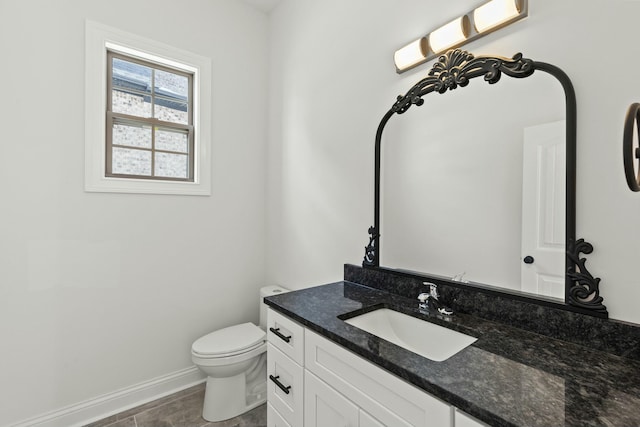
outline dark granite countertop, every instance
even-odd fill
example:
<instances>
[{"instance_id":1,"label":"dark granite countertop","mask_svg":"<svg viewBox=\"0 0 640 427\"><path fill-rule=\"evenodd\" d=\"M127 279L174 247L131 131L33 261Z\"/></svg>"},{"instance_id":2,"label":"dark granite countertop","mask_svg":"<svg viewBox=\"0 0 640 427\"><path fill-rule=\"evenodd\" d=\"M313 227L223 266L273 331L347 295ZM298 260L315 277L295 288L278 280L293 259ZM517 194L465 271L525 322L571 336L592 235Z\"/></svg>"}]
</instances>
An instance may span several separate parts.
<instances>
[{"instance_id":1,"label":"dark granite countertop","mask_svg":"<svg viewBox=\"0 0 640 427\"><path fill-rule=\"evenodd\" d=\"M416 302L387 292L344 281L268 297L264 300L269 306L412 384L492 426L576 426L640 426L640 362L566 342L469 315L457 314L448 319L422 315L418 311ZM373 307L385 306L475 336L477 341L445 361L435 362L367 333L344 322L338 316L369 311Z\"/></svg>"}]
</instances>

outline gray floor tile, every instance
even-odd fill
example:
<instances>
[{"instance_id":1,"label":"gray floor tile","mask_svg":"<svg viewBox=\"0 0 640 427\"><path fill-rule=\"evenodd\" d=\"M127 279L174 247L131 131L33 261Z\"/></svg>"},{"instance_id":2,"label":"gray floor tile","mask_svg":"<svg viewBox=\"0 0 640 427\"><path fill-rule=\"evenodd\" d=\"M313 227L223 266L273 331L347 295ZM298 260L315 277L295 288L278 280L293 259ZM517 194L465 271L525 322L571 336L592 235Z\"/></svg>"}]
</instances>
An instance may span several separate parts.
<instances>
[{"instance_id":1,"label":"gray floor tile","mask_svg":"<svg viewBox=\"0 0 640 427\"><path fill-rule=\"evenodd\" d=\"M202 410L204 395L204 384L182 391L96 422L84 427L266 427L266 404L260 406L247 413L232 419L216 423L208 422L202 418Z\"/></svg>"},{"instance_id":2,"label":"gray floor tile","mask_svg":"<svg viewBox=\"0 0 640 427\"><path fill-rule=\"evenodd\" d=\"M164 397L133 408L101 420L88 424L82 427L111 427L116 421L125 420L147 410L160 406L169 402L204 390L206 385L203 383L198 385L188 388ZM120 427L118 424L116 427Z\"/></svg>"},{"instance_id":3,"label":"gray floor tile","mask_svg":"<svg viewBox=\"0 0 640 427\"><path fill-rule=\"evenodd\" d=\"M210 422L201 427L241 427L241 425L237 418L234 418L229 420L218 422Z\"/></svg>"},{"instance_id":4,"label":"gray floor tile","mask_svg":"<svg viewBox=\"0 0 640 427\"><path fill-rule=\"evenodd\" d=\"M204 393L204 389L195 393L173 400L161 405L137 414L135 418L138 427L199 427L207 423L201 416Z\"/></svg>"},{"instance_id":5,"label":"gray floor tile","mask_svg":"<svg viewBox=\"0 0 640 427\"><path fill-rule=\"evenodd\" d=\"M229 420L218 422L211 422L204 425L203 427L266 427L266 416L267 418L266 403L244 414Z\"/></svg>"},{"instance_id":6,"label":"gray floor tile","mask_svg":"<svg viewBox=\"0 0 640 427\"><path fill-rule=\"evenodd\" d=\"M267 415L266 404L264 404L243 415L237 418L240 420L240 427L266 427L267 421Z\"/></svg>"},{"instance_id":7,"label":"gray floor tile","mask_svg":"<svg viewBox=\"0 0 640 427\"><path fill-rule=\"evenodd\" d=\"M133 416L127 418L118 420L117 421L105 424L98 424L94 423L90 425L94 427L94 425L102 427L136 427L136 424Z\"/></svg>"},{"instance_id":8,"label":"gray floor tile","mask_svg":"<svg viewBox=\"0 0 640 427\"><path fill-rule=\"evenodd\" d=\"M108 417L83 426L84 427L106 427L111 424L119 420L118 416L117 415L113 415L113 416Z\"/></svg>"},{"instance_id":9,"label":"gray floor tile","mask_svg":"<svg viewBox=\"0 0 640 427\"><path fill-rule=\"evenodd\" d=\"M143 405L133 408L120 414L118 414L119 418L123 418L135 415L145 411L151 409L155 408L170 402L174 400L179 399L192 394L200 392L204 392L205 388L205 384L203 383L164 397L153 401Z\"/></svg>"}]
</instances>

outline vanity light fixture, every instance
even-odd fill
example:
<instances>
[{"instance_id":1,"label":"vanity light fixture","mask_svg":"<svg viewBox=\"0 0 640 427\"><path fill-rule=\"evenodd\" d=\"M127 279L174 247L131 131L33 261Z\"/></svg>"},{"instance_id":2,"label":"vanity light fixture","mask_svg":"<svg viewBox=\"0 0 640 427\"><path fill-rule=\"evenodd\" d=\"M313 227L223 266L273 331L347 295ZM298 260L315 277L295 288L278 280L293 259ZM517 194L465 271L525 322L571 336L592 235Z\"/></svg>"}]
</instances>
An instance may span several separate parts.
<instances>
[{"instance_id":1,"label":"vanity light fixture","mask_svg":"<svg viewBox=\"0 0 640 427\"><path fill-rule=\"evenodd\" d=\"M434 58L449 49L458 47L466 43L477 39L523 18L528 15L528 0L490 0L484 4L438 28L427 35L407 45L395 52L394 59L397 73L402 73Z\"/></svg>"},{"instance_id":2,"label":"vanity light fixture","mask_svg":"<svg viewBox=\"0 0 640 427\"><path fill-rule=\"evenodd\" d=\"M464 43L469 35L470 29L469 19L467 15L465 15L450 22L433 31L429 35L429 44L434 53L441 53L452 47L458 46Z\"/></svg>"},{"instance_id":3,"label":"vanity light fixture","mask_svg":"<svg viewBox=\"0 0 640 427\"><path fill-rule=\"evenodd\" d=\"M423 37L415 41L396 51L394 55L394 61L398 69L408 69L416 65L425 61L429 51L428 45L426 37Z\"/></svg>"},{"instance_id":4,"label":"vanity light fixture","mask_svg":"<svg viewBox=\"0 0 640 427\"><path fill-rule=\"evenodd\" d=\"M520 15L522 8L522 1L514 0L492 0L487 3L477 8L473 12L474 25L477 33L485 33L492 29L496 28L503 24L513 22L512 20Z\"/></svg>"}]
</instances>

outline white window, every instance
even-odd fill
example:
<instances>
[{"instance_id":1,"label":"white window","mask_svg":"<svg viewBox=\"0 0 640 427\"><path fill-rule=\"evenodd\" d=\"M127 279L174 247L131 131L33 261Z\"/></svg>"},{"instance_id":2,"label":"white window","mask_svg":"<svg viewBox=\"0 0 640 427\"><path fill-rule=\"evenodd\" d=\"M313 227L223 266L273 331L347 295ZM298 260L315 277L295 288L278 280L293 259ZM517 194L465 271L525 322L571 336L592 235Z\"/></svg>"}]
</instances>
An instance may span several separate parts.
<instances>
[{"instance_id":1,"label":"white window","mask_svg":"<svg viewBox=\"0 0 640 427\"><path fill-rule=\"evenodd\" d=\"M86 29L86 84L85 191L209 195L211 186L210 177L211 130L208 125L211 107L210 60L163 44L88 21Z\"/></svg>"}]
</instances>

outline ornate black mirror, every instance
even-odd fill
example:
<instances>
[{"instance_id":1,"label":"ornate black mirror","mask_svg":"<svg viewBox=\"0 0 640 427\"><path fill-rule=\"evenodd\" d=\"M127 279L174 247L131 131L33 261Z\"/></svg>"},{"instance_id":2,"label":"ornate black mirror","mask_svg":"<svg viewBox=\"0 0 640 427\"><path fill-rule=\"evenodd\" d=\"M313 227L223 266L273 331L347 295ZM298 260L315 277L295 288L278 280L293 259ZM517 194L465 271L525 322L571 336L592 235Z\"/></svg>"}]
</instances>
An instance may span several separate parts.
<instances>
[{"instance_id":1,"label":"ornate black mirror","mask_svg":"<svg viewBox=\"0 0 640 427\"><path fill-rule=\"evenodd\" d=\"M364 267L381 268L381 235L386 232L384 265L467 286L504 289L505 294L559 305L571 310L607 318L607 312L599 292L599 280L590 274L580 253L589 254L594 248L575 234L576 129L576 99L571 81L563 71L552 65L527 59L518 54L511 58L476 56L456 48L440 57L427 76L398 98L379 123L375 144L375 177L374 224L369 230L370 238L363 263ZM511 102L496 99L496 87L469 83L479 76L491 85L501 81L500 88L511 95ZM405 120L393 122L387 130L391 137L383 151L382 136L390 117L405 114ZM493 126L482 131L475 128L477 122L493 122ZM404 125L415 119L411 134ZM556 271L549 275L547 265L555 265ZM419 142L402 145L402 138ZM385 173L381 169L383 153L385 158ZM404 180L394 180L397 175L406 175ZM531 292L533 286L547 291ZM413 204L412 200L421 199L425 203ZM423 107L406 113L414 105ZM507 124L500 114L510 117ZM448 205L455 199L462 203ZM503 74L513 79L500 79ZM386 217L382 223L381 210ZM557 100L551 93L557 91ZM385 185L380 180L385 175Z\"/></svg>"}]
</instances>

